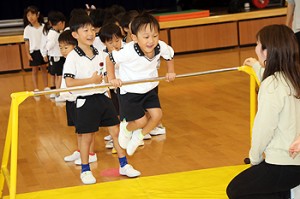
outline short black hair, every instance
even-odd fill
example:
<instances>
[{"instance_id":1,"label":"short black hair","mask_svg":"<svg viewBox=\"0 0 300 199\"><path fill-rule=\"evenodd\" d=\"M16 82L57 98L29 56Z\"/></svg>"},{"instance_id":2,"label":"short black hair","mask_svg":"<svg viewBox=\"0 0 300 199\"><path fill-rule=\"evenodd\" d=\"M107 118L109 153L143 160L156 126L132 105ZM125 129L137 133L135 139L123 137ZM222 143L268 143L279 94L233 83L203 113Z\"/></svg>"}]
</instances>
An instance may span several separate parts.
<instances>
[{"instance_id":1,"label":"short black hair","mask_svg":"<svg viewBox=\"0 0 300 199\"><path fill-rule=\"evenodd\" d=\"M148 24L150 24L150 28L157 28L159 33L160 29L160 26L156 18L152 15L146 12L141 13L141 14L134 18L131 24L131 30L132 34L137 35L138 32L144 27Z\"/></svg>"},{"instance_id":2,"label":"short black hair","mask_svg":"<svg viewBox=\"0 0 300 199\"><path fill-rule=\"evenodd\" d=\"M136 10L129 10L131 11L127 11L121 19L120 22L121 27L124 28L129 28L130 21L131 23L135 17L139 15L139 12Z\"/></svg>"},{"instance_id":3,"label":"short black hair","mask_svg":"<svg viewBox=\"0 0 300 199\"><path fill-rule=\"evenodd\" d=\"M102 27L105 19L105 9L98 8L96 9L91 9L90 13L89 15L93 22L93 26L97 28Z\"/></svg>"},{"instance_id":4,"label":"short black hair","mask_svg":"<svg viewBox=\"0 0 300 199\"><path fill-rule=\"evenodd\" d=\"M69 23L70 30L73 32L77 32L78 29L83 27L87 25L93 25L93 23L91 19L88 15L73 15L70 20Z\"/></svg>"},{"instance_id":5,"label":"short black hair","mask_svg":"<svg viewBox=\"0 0 300 199\"><path fill-rule=\"evenodd\" d=\"M107 24L103 26L100 30L99 35L100 39L104 44L104 42L112 40L113 36L116 36L120 38L124 38L123 37L121 30L119 26L113 23L109 23L111 24Z\"/></svg>"},{"instance_id":6,"label":"short black hair","mask_svg":"<svg viewBox=\"0 0 300 199\"><path fill-rule=\"evenodd\" d=\"M57 25L58 23L62 21L62 22L66 22L66 18L64 14L62 12L58 11L50 11L48 15L48 20L51 24L53 27L53 25Z\"/></svg>"},{"instance_id":7,"label":"short black hair","mask_svg":"<svg viewBox=\"0 0 300 199\"><path fill-rule=\"evenodd\" d=\"M59 35L58 40L59 43L64 43L76 46L77 45L77 41L72 35L72 34L71 30L66 30L64 31Z\"/></svg>"}]
</instances>

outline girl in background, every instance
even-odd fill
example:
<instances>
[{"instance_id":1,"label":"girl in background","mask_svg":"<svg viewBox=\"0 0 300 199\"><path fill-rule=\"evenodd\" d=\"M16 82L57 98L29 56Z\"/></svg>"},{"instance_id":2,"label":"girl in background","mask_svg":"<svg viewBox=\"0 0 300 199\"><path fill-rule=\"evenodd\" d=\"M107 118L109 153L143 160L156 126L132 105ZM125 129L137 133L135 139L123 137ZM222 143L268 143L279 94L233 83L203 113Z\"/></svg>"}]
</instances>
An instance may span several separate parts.
<instances>
[{"instance_id":1,"label":"girl in background","mask_svg":"<svg viewBox=\"0 0 300 199\"><path fill-rule=\"evenodd\" d=\"M29 64L32 69L32 77L34 89L34 91L39 91L38 82L38 73L40 67L40 70L41 68L44 85L44 90L49 90L48 84L47 67L47 66L40 51L41 42L43 31L44 26L43 22L43 18L40 13L37 7L33 6L30 6L25 9L24 14L24 27L25 25L24 33L25 47L27 58L28 56ZM38 100L38 97L34 98Z\"/></svg>"}]
</instances>

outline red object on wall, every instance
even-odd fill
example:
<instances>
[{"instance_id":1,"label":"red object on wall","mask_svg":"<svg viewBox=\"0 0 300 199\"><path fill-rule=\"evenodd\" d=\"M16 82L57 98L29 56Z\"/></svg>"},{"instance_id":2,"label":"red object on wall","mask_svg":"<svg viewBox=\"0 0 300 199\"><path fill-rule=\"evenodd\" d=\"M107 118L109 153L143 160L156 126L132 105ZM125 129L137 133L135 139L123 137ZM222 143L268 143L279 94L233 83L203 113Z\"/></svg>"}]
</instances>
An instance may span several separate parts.
<instances>
[{"instance_id":1,"label":"red object on wall","mask_svg":"<svg viewBox=\"0 0 300 199\"><path fill-rule=\"evenodd\" d=\"M172 21L177 20L181 20L195 18L207 17L211 15L210 14L209 10L186 10L188 11L174 12L164 13L158 14L154 14L154 15L159 22Z\"/></svg>"},{"instance_id":2,"label":"red object on wall","mask_svg":"<svg viewBox=\"0 0 300 199\"><path fill-rule=\"evenodd\" d=\"M269 4L270 0L252 0L252 2L254 5L256 7L261 9L264 8Z\"/></svg>"}]
</instances>

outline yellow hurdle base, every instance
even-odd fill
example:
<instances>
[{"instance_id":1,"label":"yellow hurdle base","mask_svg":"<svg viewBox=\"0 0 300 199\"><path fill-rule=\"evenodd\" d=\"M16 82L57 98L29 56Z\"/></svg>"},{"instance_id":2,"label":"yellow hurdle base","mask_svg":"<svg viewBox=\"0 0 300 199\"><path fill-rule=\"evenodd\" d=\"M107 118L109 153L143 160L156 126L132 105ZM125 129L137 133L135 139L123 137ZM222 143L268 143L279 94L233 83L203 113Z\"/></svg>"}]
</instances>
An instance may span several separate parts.
<instances>
[{"instance_id":1,"label":"yellow hurdle base","mask_svg":"<svg viewBox=\"0 0 300 199\"><path fill-rule=\"evenodd\" d=\"M249 165L241 165L237 166L232 166L206 169L168 174L130 179L95 184L93 185L86 185L64 188L34 192L29 193L17 194L16 198L21 199L83 199L81 198L92 199L106 198L117 199L133 199L157 199L178 198L182 199L186 198L209 199L227 199L226 192L226 188L231 179L239 173L249 167ZM8 199L9 197L5 195L4 199Z\"/></svg>"}]
</instances>

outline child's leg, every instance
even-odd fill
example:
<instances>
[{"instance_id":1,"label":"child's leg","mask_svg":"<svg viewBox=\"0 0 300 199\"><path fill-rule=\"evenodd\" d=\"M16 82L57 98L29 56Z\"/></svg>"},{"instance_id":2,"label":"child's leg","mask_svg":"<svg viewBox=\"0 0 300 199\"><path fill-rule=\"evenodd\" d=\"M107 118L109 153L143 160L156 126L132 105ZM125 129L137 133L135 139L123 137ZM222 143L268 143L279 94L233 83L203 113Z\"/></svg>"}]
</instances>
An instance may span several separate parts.
<instances>
[{"instance_id":1,"label":"child's leg","mask_svg":"<svg viewBox=\"0 0 300 199\"><path fill-rule=\"evenodd\" d=\"M51 89L55 89L56 88L55 81L55 77L56 79L55 75L51 75L50 78L51 85Z\"/></svg>"},{"instance_id":2,"label":"child's leg","mask_svg":"<svg viewBox=\"0 0 300 199\"><path fill-rule=\"evenodd\" d=\"M129 131L133 131L138 129L143 128L145 127L148 121L148 119L146 115L144 115L144 116L136 120L128 122L128 123L126 127L127 130Z\"/></svg>"},{"instance_id":3,"label":"child's leg","mask_svg":"<svg viewBox=\"0 0 300 199\"><path fill-rule=\"evenodd\" d=\"M38 71L39 67L38 66L34 66L33 68L32 66L32 77L34 89L38 89Z\"/></svg>"},{"instance_id":4,"label":"child's leg","mask_svg":"<svg viewBox=\"0 0 300 199\"><path fill-rule=\"evenodd\" d=\"M60 76L56 75L55 80L55 85L57 89L60 88L62 79L62 78L61 74Z\"/></svg>"},{"instance_id":5,"label":"child's leg","mask_svg":"<svg viewBox=\"0 0 300 199\"><path fill-rule=\"evenodd\" d=\"M120 165L119 172L121 175L125 175L129 177L136 177L140 175L141 173L133 168L130 164L128 164L125 152L125 150L121 148L118 142L118 138L119 130L118 124L114 126L108 127L109 132L112 137L114 145L115 150L116 149L118 156Z\"/></svg>"},{"instance_id":6,"label":"child's leg","mask_svg":"<svg viewBox=\"0 0 300 199\"><path fill-rule=\"evenodd\" d=\"M81 166L81 173L80 177L83 183L86 184L92 184L96 183L96 180L93 175L90 169L89 160L89 152L90 146L92 142L93 136L95 132L91 133L88 133L82 134L80 145L80 155L82 163Z\"/></svg>"},{"instance_id":7,"label":"child's leg","mask_svg":"<svg viewBox=\"0 0 300 199\"><path fill-rule=\"evenodd\" d=\"M136 130L133 134L131 139L127 146L126 150L128 155L133 155L137 148L140 144L144 138L145 135L147 134L157 126L162 117L162 112L160 108L150 108L152 109L147 109L150 115L150 117L147 121L145 125L140 129ZM147 117L145 116L143 117L147 119Z\"/></svg>"},{"instance_id":8,"label":"child's leg","mask_svg":"<svg viewBox=\"0 0 300 199\"><path fill-rule=\"evenodd\" d=\"M41 65L40 69L41 68L42 75L44 86L46 89L48 86L48 78L47 65Z\"/></svg>"},{"instance_id":9,"label":"child's leg","mask_svg":"<svg viewBox=\"0 0 300 199\"><path fill-rule=\"evenodd\" d=\"M88 164L89 155L90 145L91 145L94 134L95 133L84 133L86 134L82 134L80 144L80 150L81 156L80 154L81 158L82 164Z\"/></svg>"},{"instance_id":10,"label":"child's leg","mask_svg":"<svg viewBox=\"0 0 300 199\"><path fill-rule=\"evenodd\" d=\"M157 127L157 126L161 120L162 116L162 112L160 108L150 108L152 109L147 109L148 113L149 113L150 117L147 122L145 126L144 126L142 130L142 134L145 135L147 134L156 127Z\"/></svg>"},{"instance_id":11,"label":"child's leg","mask_svg":"<svg viewBox=\"0 0 300 199\"><path fill-rule=\"evenodd\" d=\"M95 139L95 134L93 134L92 137L91 143L89 147L89 160L88 158L89 163L92 163L97 161L97 155L94 151ZM78 145L78 149L82 148L81 147L82 139L82 134L77 134ZM82 163L81 158L77 158L79 159L76 159L74 163L77 165L81 165Z\"/></svg>"}]
</instances>

